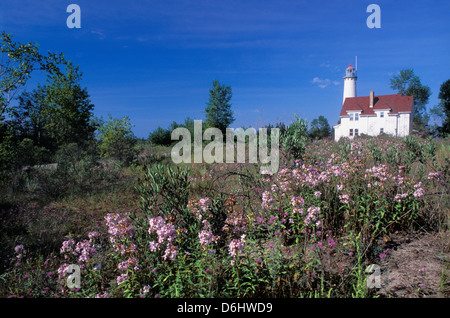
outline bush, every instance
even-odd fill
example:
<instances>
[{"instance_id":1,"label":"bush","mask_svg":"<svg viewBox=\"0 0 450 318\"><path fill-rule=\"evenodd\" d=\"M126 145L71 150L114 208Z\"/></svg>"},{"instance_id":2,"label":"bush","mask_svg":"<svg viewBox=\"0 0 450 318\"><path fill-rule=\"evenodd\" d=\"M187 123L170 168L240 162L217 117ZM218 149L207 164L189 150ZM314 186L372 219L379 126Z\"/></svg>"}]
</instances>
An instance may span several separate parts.
<instances>
[{"instance_id":1,"label":"bush","mask_svg":"<svg viewBox=\"0 0 450 318\"><path fill-rule=\"evenodd\" d=\"M305 151L308 140L307 122L296 116L296 120L290 124L287 128L285 132L281 137L282 140L281 143L285 150L289 153L296 159L301 159Z\"/></svg>"},{"instance_id":2,"label":"bush","mask_svg":"<svg viewBox=\"0 0 450 318\"><path fill-rule=\"evenodd\" d=\"M24 166L31 166L36 165L43 164L49 161L50 157L50 151L43 147L35 146L33 140L28 138L24 138L17 146L16 153L16 167L20 168Z\"/></svg>"},{"instance_id":3,"label":"bush","mask_svg":"<svg viewBox=\"0 0 450 318\"><path fill-rule=\"evenodd\" d=\"M159 145L166 146L171 145L172 142L171 137L171 131L168 129L166 130L160 127L159 126L156 130L151 133L150 134L148 140L154 145Z\"/></svg>"},{"instance_id":4,"label":"bush","mask_svg":"<svg viewBox=\"0 0 450 318\"><path fill-rule=\"evenodd\" d=\"M136 146L137 139L132 130L132 126L129 119L126 115L120 119L113 119L109 114L109 120L98 128L99 132L98 136L100 144L99 145L100 155L104 158L114 158L129 164L136 156L139 150Z\"/></svg>"}]
</instances>

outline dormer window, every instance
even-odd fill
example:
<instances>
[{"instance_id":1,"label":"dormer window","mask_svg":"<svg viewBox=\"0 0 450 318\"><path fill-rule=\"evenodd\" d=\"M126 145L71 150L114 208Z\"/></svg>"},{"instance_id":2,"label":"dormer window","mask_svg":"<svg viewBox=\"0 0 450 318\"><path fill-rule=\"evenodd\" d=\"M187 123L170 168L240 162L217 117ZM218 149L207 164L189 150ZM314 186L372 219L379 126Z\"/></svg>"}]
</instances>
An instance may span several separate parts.
<instances>
[{"instance_id":1,"label":"dormer window","mask_svg":"<svg viewBox=\"0 0 450 318\"><path fill-rule=\"evenodd\" d=\"M352 113L349 114L350 120L351 121L355 120L354 119L354 114Z\"/></svg>"},{"instance_id":2,"label":"dormer window","mask_svg":"<svg viewBox=\"0 0 450 318\"><path fill-rule=\"evenodd\" d=\"M380 117L384 117L384 112L380 112Z\"/></svg>"},{"instance_id":3,"label":"dormer window","mask_svg":"<svg viewBox=\"0 0 450 318\"><path fill-rule=\"evenodd\" d=\"M359 119L359 113L355 113L355 121L358 121Z\"/></svg>"}]
</instances>

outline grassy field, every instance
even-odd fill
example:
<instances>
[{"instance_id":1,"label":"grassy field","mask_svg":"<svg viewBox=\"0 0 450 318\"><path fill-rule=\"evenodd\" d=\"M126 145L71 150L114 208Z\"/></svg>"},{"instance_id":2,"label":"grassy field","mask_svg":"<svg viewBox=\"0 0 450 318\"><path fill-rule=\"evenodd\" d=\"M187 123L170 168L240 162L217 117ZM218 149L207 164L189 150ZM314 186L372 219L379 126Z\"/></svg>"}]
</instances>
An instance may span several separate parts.
<instances>
[{"instance_id":1,"label":"grassy field","mask_svg":"<svg viewBox=\"0 0 450 318\"><path fill-rule=\"evenodd\" d=\"M3 185L0 212L0 297L290 297L450 297L449 222L449 189L450 139L430 140L414 137L402 139L383 137L339 141L320 140L308 144L303 160L295 160L282 151L279 172L273 175L260 175L258 164L172 164L168 147L145 147L133 165L125 167L112 161L92 164L81 161L53 171L17 172ZM68 288L71 277L67 269L72 263L81 267L79 288ZM368 271L369 264L377 270L373 272Z\"/></svg>"}]
</instances>

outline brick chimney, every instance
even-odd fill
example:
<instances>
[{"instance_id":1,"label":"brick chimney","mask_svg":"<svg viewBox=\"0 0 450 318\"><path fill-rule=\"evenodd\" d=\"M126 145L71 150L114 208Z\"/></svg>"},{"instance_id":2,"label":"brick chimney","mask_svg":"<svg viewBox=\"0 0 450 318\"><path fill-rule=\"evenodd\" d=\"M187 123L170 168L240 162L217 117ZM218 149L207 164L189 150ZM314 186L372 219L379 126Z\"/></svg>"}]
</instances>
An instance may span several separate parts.
<instances>
[{"instance_id":1,"label":"brick chimney","mask_svg":"<svg viewBox=\"0 0 450 318\"><path fill-rule=\"evenodd\" d=\"M372 89L370 92L370 102L369 107L372 108L373 108L374 104L374 92Z\"/></svg>"}]
</instances>

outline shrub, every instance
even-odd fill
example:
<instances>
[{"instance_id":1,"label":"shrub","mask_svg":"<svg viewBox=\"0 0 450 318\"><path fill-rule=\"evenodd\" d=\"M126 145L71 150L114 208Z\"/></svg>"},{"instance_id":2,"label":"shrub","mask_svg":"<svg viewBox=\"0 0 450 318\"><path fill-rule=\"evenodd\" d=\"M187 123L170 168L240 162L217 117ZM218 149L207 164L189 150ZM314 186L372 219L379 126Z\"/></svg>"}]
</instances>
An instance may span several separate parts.
<instances>
[{"instance_id":1,"label":"shrub","mask_svg":"<svg viewBox=\"0 0 450 318\"><path fill-rule=\"evenodd\" d=\"M160 127L159 126L156 130L151 133L150 134L148 140L154 145L160 145L167 146L172 144L171 135L171 131L168 129L166 130Z\"/></svg>"},{"instance_id":2,"label":"shrub","mask_svg":"<svg viewBox=\"0 0 450 318\"><path fill-rule=\"evenodd\" d=\"M287 128L285 132L281 137L281 143L285 150L291 154L294 159L301 159L305 151L308 140L307 122L296 116L296 120L290 124Z\"/></svg>"},{"instance_id":3,"label":"shrub","mask_svg":"<svg viewBox=\"0 0 450 318\"><path fill-rule=\"evenodd\" d=\"M126 163L130 163L136 156L139 150L135 146L137 142L137 138L132 131L132 126L129 118L125 116L119 119L117 118L113 119L109 114L109 120L98 128L99 133L98 136L100 144L99 145L100 155L104 158L115 158Z\"/></svg>"}]
</instances>

